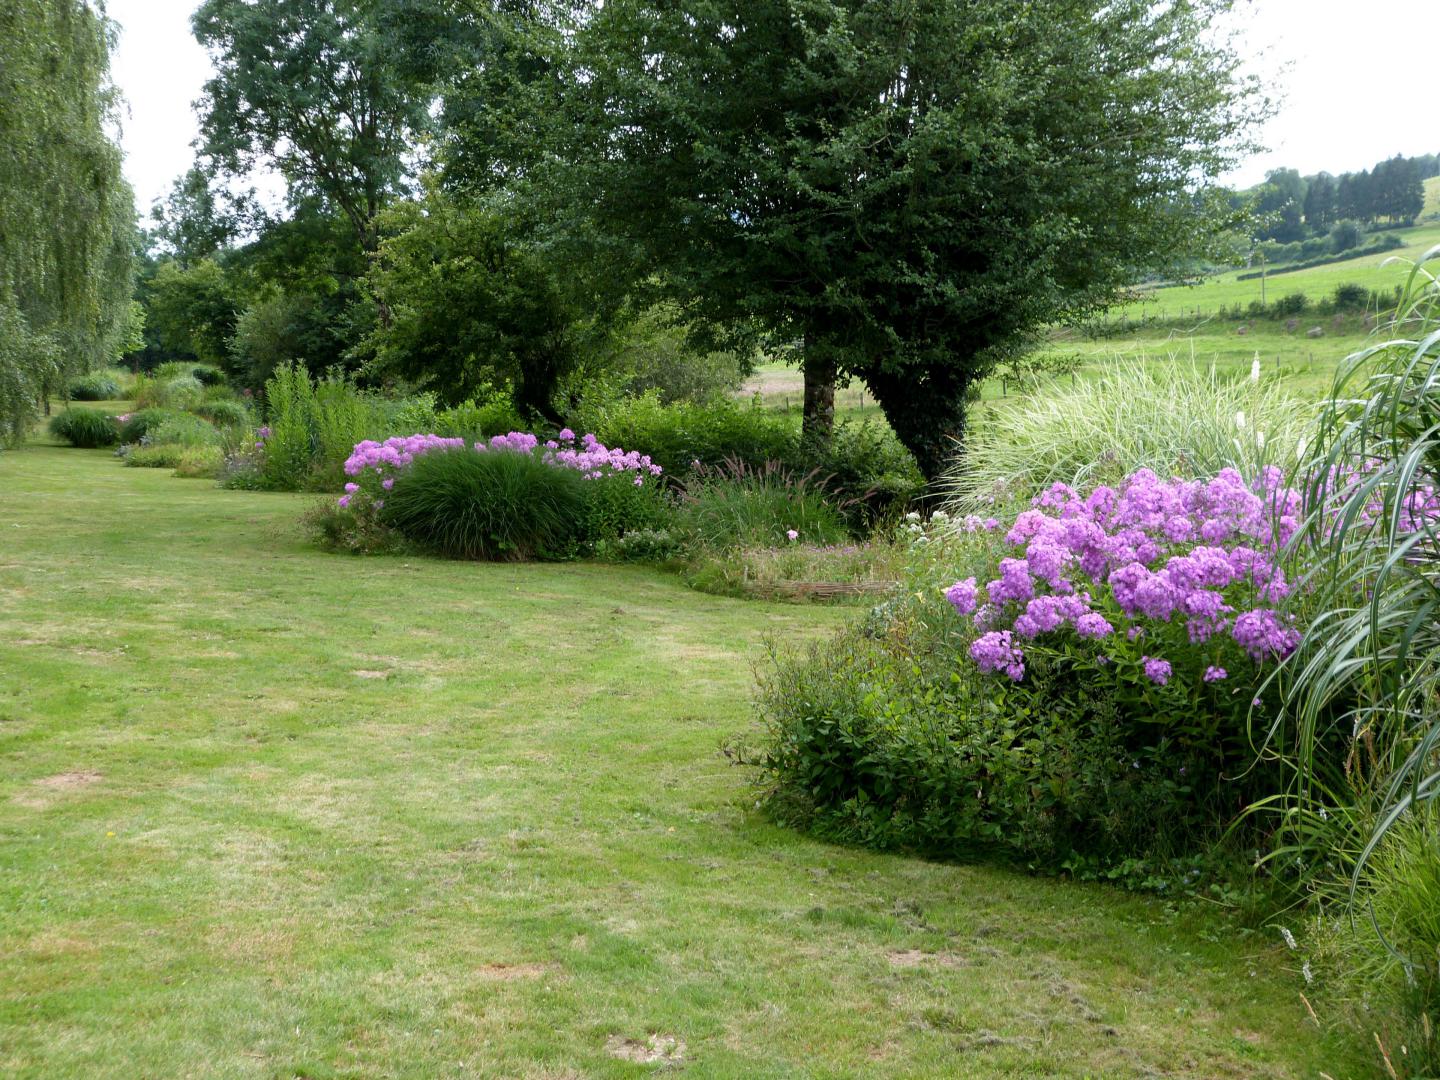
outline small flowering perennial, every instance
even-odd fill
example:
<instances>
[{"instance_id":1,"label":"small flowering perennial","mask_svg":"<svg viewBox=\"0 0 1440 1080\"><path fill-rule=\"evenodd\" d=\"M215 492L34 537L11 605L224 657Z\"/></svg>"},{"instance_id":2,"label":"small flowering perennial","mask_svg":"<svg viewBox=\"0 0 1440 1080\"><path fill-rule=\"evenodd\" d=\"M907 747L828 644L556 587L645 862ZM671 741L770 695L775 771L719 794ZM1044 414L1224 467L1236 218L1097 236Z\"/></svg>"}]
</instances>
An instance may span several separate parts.
<instances>
[{"instance_id":1,"label":"small flowering perennial","mask_svg":"<svg viewBox=\"0 0 1440 1080\"><path fill-rule=\"evenodd\" d=\"M1025 641L1041 641L1058 634L1105 646L1105 662L1126 659L1153 686L1166 687L1183 662L1197 682L1218 683L1242 656L1257 664L1287 656L1299 644L1299 634L1275 607L1288 596L1291 587L1277 561L1278 551L1299 528L1301 495L1284 485L1279 469L1269 468L1253 486L1229 468L1208 481L1164 480L1142 468L1117 488L1099 487L1084 496L1059 483L1037 497L1004 534L1013 554L999 559L997 576L980 589L973 578L952 585L945 596L961 615L971 615L981 633L969 650L978 667L1018 680L1024 676ZM989 528L988 522L966 523L971 532Z\"/></svg>"}]
</instances>

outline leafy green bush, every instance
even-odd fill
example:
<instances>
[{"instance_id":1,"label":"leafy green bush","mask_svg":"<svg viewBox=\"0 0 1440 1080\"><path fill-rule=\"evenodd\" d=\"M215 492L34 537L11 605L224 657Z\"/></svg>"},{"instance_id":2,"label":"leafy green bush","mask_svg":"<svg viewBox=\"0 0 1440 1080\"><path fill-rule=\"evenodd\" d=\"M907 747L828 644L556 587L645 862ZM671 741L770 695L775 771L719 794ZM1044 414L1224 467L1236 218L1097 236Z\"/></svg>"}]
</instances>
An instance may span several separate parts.
<instances>
[{"instance_id":1,"label":"leafy green bush","mask_svg":"<svg viewBox=\"0 0 1440 1080\"><path fill-rule=\"evenodd\" d=\"M762 764L771 808L783 822L805 827L827 839L885 849L906 849L965 859L993 857L1094 875L1149 852L1171 853L1159 830L1167 824L1184 782L1148 755L1141 768L1113 686L1051 678L1050 671L1030 671L1035 680L1017 699L1011 690L978 680L955 660L960 641L900 601L866 625L804 649L776 652L762 683L761 706L769 734Z\"/></svg>"},{"instance_id":2,"label":"leafy green bush","mask_svg":"<svg viewBox=\"0 0 1440 1080\"><path fill-rule=\"evenodd\" d=\"M580 536L589 543L616 540L634 532L664 530L673 523L674 513L659 481L637 485L631 475L622 473L586 480L583 488L584 502L579 529Z\"/></svg>"},{"instance_id":3,"label":"leafy green bush","mask_svg":"<svg viewBox=\"0 0 1440 1080\"><path fill-rule=\"evenodd\" d=\"M120 425L119 440L123 444L138 443L162 424L168 421L185 415L183 411L156 407L137 410L127 416Z\"/></svg>"},{"instance_id":4,"label":"leafy green bush","mask_svg":"<svg viewBox=\"0 0 1440 1080\"><path fill-rule=\"evenodd\" d=\"M217 427L245 427L251 423L251 414L249 409L239 400L214 399L201 402L193 407L194 414L208 420Z\"/></svg>"},{"instance_id":5,"label":"leafy green bush","mask_svg":"<svg viewBox=\"0 0 1440 1080\"><path fill-rule=\"evenodd\" d=\"M445 437L461 437L473 442L525 428L525 424L508 395L496 394L482 397L479 401L472 399L438 413L434 419L433 433ZM416 426L415 431L423 430Z\"/></svg>"},{"instance_id":6,"label":"leafy green bush","mask_svg":"<svg viewBox=\"0 0 1440 1080\"><path fill-rule=\"evenodd\" d=\"M263 469L267 487L276 490L339 490L345 482L343 464L357 443L365 438L377 424L376 412L347 377L335 373L312 382L307 372L297 364L280 365L266 384L269 435L265 441Z\"/></svg>"},{"instance_id":7,"label":"leafy green bush","mask_svg":"<svg viewBox=\"0 0 1440 1080\"><path fill-rule=\"evenodd\" d=\"M582 408L575 430L592 430L605 445L619 445L649 456L672 476L686 475L698 465L714 468L727 461L739 461L755 467L771 461L793 462L799 450L799 430L792 418L751 405L741 405L729 400L706 404L681 402L665 406L654 392L607 402L592 413Z\"/></svg>"},{"instance_id":8,"label":"leafy green bush","mask_svg":"<svg viewBox=\"0 0 1440 1080\"><path fill-rule=\"evenodd\" d=\"M220 368L210 364L196 363L189 366L188 374L192 376L204 386L211 387L224 385L226 381L226 376Z\"/></svg>"},{"instance_id":9,"label":"leafy green bush","mask_svg":"<svg viewBox=\"0 0 1440 1080\"><path fill-rule=\"evenodd\" d=\"M679 512L679 525L699 546L720 550L744 546L783 545L795 537L807 543L836 543L849 535L840 512L828 500L814 473L798 475L773 462L755 469L738 462L729 462L716 469L698 469L683 486Z\"/></svg>"},{"instance_id":10,"label":"leafy green bush","mask_svg":"<svg viewBox=\"0 0 1440 1080\"><path fill-rule=\"evenodd\" d=\"M119 399L122 389L115 380L106 375L94 373L76 378L70 381L67 387L67 394L70 399L78 401L107 401Z\"/></svg>"},{"instance_id":11,"label":"leafy green bush","mask_svg":"<svg viewBox=\"0 0 1440 1080\"><path fill-rule=\"evenodd\" d=\"M576 470L551 466L532 453L440 451L417 456L385 495L381 521L414 542L450 558L510 560L565 557L574 551L586 503L585 480Z\"/></svg>"},{"instance_id":12,"label":"leafy green bush","mask_svg":"<svg viewBox=\"0 0 1440 1080\"><path fill-rule=\"evenodd\" d=\"M114 417L94 409L70 408L53 416L49 424L49 429L52 434L79 448L96 448L116 445L119 441L120 433Z\"/></svg>"},{"instance_id":13,"label":"leafy green bush","mask_svg":"<svg viewBox=\"0 0 1440 1080\"><path fill-rule=\"evenodd\" d=\"M148 443L174 445L187 447L220 446L221 434L213 425L200 417L187 413L176 413L166 418L146 433Z\"/></svg>"},{"instance_id":14,"label":"leafy green bush","mask_svg":"<svg viewBox=\"0 0 1440 1080\"><path fill-rule=\"evenodd\" d=\"M1048 384L1026 399L990 411L970 434L965 449L941 482L951 498L962 510L976 510L1000 499L1028 499L1056 482L1078 487L1115 482L1143 467L1163 476L1204 477L1230 466L1253 478L1265 463L1293 464L1313 413L1274 382L1234 378L1186 364L1129 362L1111 364L1096 379Z\"/></svg>"}]
</instances>

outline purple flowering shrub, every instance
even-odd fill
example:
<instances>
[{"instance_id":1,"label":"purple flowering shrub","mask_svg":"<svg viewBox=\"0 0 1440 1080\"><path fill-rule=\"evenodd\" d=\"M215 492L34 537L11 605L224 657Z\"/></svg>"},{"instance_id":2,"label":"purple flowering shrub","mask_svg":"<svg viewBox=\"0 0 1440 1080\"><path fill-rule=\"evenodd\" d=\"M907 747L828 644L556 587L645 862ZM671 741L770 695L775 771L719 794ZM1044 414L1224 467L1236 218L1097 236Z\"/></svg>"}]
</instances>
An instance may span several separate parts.
<instances>
[{"instance_id":1,"label":"purple flowering shrub","mask_svg":"<svg viewBox=\"0 0 1440 1080\"><path fill-rule=\"evenodd\" d=\"M967 656L980 670L1022 682L1028 658L1045 655L1096 677L1126 685L1133 705L1158 717L1167 716L1177 739L1209 743L1239 734L1267 665L1286 658L1299 644L1300 632L1281 607L1292 592L1280 554L1299 526L1301 494L1285 485L1280 470L1269 467L1253 485L1228 468L1210 480L1162 480L1149 470L1136 471L1117 488L1101 486L1084 495L1056 483L1009 524L993 579L981 586L973 576L950 586L945 597L976 628Z\"/></svg>"}]
</instances>

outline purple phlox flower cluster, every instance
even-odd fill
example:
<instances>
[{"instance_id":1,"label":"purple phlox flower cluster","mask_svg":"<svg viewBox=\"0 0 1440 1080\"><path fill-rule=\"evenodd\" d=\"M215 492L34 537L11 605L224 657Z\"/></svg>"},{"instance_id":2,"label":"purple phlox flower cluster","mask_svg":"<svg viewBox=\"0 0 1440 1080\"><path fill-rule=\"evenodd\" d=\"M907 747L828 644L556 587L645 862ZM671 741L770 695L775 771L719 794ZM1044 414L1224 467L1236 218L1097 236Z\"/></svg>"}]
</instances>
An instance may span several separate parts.
<instances>
[{"instance_id":1,"label":"purple phlox flower cluster","mask_svg":"<svg viewBox=\"0 0 1440 1080\"><path fill-rule=\"evenodd\" d=\"M1002 672L1015 681L1020 681L1024 675L1023 652L1013 645L1012 636L1009 631L997 631L984 634L973 642L968 652L971 658L983 671Z\"/></svg>"},{"instance_id":2,"label":"purple phlox flower cluster","mask_svg":"<svg viewBox=\"0 0 1440 1080\"><path fill-rule=\"evenodd\" d=\"M1208 683L1225 680L1228 676L1228 672L1222 667L1211 665L1206 668L1203 677L1203 681Z\"/></svg>"},{"instance_id":3,"label":"purple phlox flower cluster","mask_svg":"<svg viewBox=\"0 0 1440 1080\"><path fill-rule=\"evenodd\" d=\"M974 576L961 581L956 582L945 591L945 598L955 609L961 615L974 613L977 607L978 590Z\"/></svg>"},{"instance_id":4,"label":"purple phlox flower cluster","mask_svg":"<svg viewBox=\"0 0 1440 1080\"><path fill-rule=\"evenodd\" d=\"M1065 484L1053 484L1016 517L1004 537L1016 554L999 560L999 576L984 588L989 603L976 610L967 594L946 595L962 614L971 612L984 637L982 668L1010 673L1012 664L1023 667L1023 655L1011 637L1005 637L1006 661L1000 665L996 634L1011 632L1015 638L1032 639L1068 628L1081 638L1098 641L1124 629L1132 642L1144 634L1146 624L1183 622L1191 644L1201 645L1226 632L1257 662L1290 654L1300 637L1273 607L1289 595L1290 585L1277 563L1280 550L1298 529L1302 502L1299 492L1285 486L1280 469L1266 468L1252 485L1230 468L1207 480L1163 480L1149 470L1139 469L1117 487L1100 486L1083 495ZM1163 686L1172 676L1169 660L1145 657L1146 677ZM964 528L976 532L984 523L967 517Z\"/></svg>"},{"instance_id":5,"label":"purple phlox flower cluster","mask_svg":"<svg viewBox=\"0 0 1440 1080\"><path fill-rule=\"evenodd\" d=\"M1167 684L1172 674L1172 666L1170 662L1162 659L1145 656L1141 661L1146 676L1151 682L1162 686Z\"/></svg>"}]
</instances>

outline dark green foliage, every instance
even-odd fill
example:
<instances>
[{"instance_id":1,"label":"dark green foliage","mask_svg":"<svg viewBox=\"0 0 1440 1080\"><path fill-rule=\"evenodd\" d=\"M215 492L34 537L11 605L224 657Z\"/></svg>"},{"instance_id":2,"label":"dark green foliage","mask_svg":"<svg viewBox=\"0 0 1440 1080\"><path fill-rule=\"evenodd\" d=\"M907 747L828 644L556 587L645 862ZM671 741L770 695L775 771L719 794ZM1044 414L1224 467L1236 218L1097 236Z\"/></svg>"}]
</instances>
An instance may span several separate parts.
<instances>
[{"instance_id":1,"label":"dark green foliage","mask_svg":"<svg viewBox=\"0 0 1440 1080\"><path fill-rule=\"evenodd\" d=\"M119 428L119 442L127 444L139 442L165 422L186 415L180 410L161 408L144 408L130 414Z\"/></svg>"},{"instance_id":2,"label":"dark green foliage","mask_svg":"<svg viewBox=\"0 0 1440 1080\"><path fill-rule=\"evenodd\" d=\"M52 434L79 448L95 448L113 446L119 442L120 433L113 417L94 409L70 408L53 416L49 424L49 429Z\"/></svg>"},{"instance_id":3,"label":"dark green foliage","mask_svg":"<svg viewBox=\"0 0 1440 1080\"><path fill-rule=\"evenodd\" d=\"M498 451L479 453L468 451L434 452L417 457L385 495L381 521L414 542L448 558L514 560L566 557L574 552L586 500L585 481L577 471L548 465L535 454Z\"/></svg>"},{"instance_id":4,"label":"dark green foliage","mask_svg":"<svg viewBox=\"0 0 1440 1080\"><path fill-rule=\"evenodd\" d=\"M223 385L226 381L226 377L223 371L218 367L210 364L198 363L190 366L190 372L202 385L210 387Z\"/></svg>"},{"instance_id":5,"label":"dark green foliage","mask_svg":"<svg viewBox=\"0 0 1440 1080\"><path fill-rule=\"evenodd\" d=\"M747 546L779 546L789 542L788 532L795 531L806 544L833 544L849 537L840 510L831 504L820 478L813 474L797 474L774 462L753 468L734 460L714 469L703 469L691 475L682 492L678 526L700 546L719 550Z\"/></svg>"},{"instance_id":6,"label":"dark green foliage","mask_svg":"<svg viewBox=\"0 0 1440 1080\"><path fill-rule=\"evenodd\" d=\"M1370 298L1370 293L1364 286L1353 283L1342 283L1336 287L1333 294L1332 302L1336 312L1356 312L1364 310Z\"/></svg>"},{"instance_id":7,"label":"dark green foliage","mask_svg":"<svg viewBox=\"0 0 1440 1080\"><path fill-rule=\"evenodd\" d=\"M67 395L70 399L78 401L104 401L115 400L119 398L121 390L117 382L108 376L100 374L90 374L71 380L67 387Z\"/></svg>"},{"instance_id":8,"label":"dark green foliage","mask_svg":"<svg viewBox=\"0 0 1440 1080\"><path fill-rule=\"evenodd\" d=\"M434 433L446 437L462 437L473 442L525 428L525 424L508 395L484 396L480 401L466 400L435 415L433 429Z\"/></svg>"},{"instance_id":9,"label":"dark green foliage","mask_svg":"<svg viewBox=\"0 0 1440 1080\"><path fill-rule=\"evenodd\" d=\"M582 412L573 423L577 430L593 430L602 443L649 455L669 476L683 478L700 469L713 469L728 463L740 463L753 470L775 462L797 476L813 472L833 503L844 505L847 519L857 525L869 524L892 508L906 504L923 489L924 482L909 451L884 427L866 422L838 424L828 447L803 442L795 417L724 398L705 404L685 401L664 405L654 393L635 398L622 398Z\"/></svg>"},{"instance_id":10,"label":"dark green foliage","mask_svg":"<svg viewBox=\"0 0 1440 1080\"><path fill-rule=\"evenodd\" d=\"M454 404L479 395L492 386L508 387L517 410L530 420L560 424L554 398L561 379L576 369L584 356L603 347L608 335L592 301L580 293L575 268L564 266L521 236L512 217L495 210L461 207L436 191L423 201L403 204L385 219L396 235L384 242L368 281L393 317L377 324L367 345L375 350L374 372L404 378L434 391L443 403Z\"/></svg>"},{"instance_id":11,"label":"dark green foliage","mask_svg":"<svg viewBox=\"0 0 1440 1080\"><path fill-rule=\"evenodd\" d=\"M1272 308L1272 314L1278 318L1282 318L1301 315L1309 305L1308 297L1303 293L1294 293L1282 297L1275 302Z\"/></svg>"}]
</instances>

